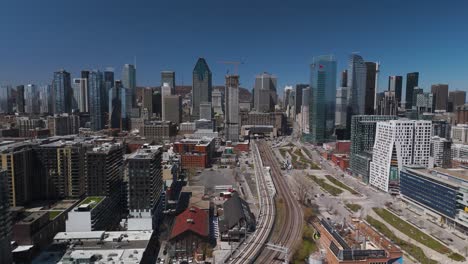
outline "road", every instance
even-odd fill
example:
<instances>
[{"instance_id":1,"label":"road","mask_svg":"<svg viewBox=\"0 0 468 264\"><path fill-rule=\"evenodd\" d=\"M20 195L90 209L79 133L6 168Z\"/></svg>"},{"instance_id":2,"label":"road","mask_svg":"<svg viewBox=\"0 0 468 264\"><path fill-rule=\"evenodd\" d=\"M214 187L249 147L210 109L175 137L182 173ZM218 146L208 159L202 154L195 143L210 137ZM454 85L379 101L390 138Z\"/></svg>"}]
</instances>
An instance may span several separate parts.
<instances>
[{"instance_id":1,"label":"road","mask_svg":"<svg viewBox=\"0 0 468 264\"><path fill-rule=\"evenodd\" d=\"M285 177L282 173L279 163L275 157L272 148L264 141L260 141L258 144L261 156L265 166L269 166L271 169L271 173L274 184L276 188L277 195L277 199L281 199L285 204L283 213L284 217L283 224L280 226L274 226L279 230L278 235L270 239L269 243L284 247L288 249L288 258L292 255L293 251L300 241L300 237L302 236L303 220L303 211L301 206L290 189ZM262 254L257 259L256 263L268 263L283 262L285 255L265 248Z\"/></svg>"}]
</instances>

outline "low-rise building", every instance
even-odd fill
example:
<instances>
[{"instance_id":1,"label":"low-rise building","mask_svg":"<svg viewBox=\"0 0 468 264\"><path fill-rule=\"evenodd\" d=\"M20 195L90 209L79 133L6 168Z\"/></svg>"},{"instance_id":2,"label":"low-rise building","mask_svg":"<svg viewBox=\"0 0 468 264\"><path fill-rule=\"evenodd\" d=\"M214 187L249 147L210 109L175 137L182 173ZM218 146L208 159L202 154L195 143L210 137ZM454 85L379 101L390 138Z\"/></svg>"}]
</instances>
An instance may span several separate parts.
<instances>
[{"instance_id":1,"label":"low-rise building","mask_svg":"<svg viewBox=\"0 0 468 264\"><path fill-rule=\"evenodd\" d=\"M465 233L468 232L468 169L459 168L457 169L448 169L440 168L428 169L423 167L405 166L400 173L400 190L402 198L412 204L421 209L426 213L440 218L440 221L456 228Z\"/></svg>"},{"instance_id":2,"label":"low-rise building","mask_svg":"<svg viewBox=\"0 0 468 264\"><path fill-rule=\"evenodd\" d=\"M78 134L80 125L80 120L78 115L76 115L64 113L65 114L51 116L47 117L47 127L50 131L50 134L56 136L63 135L67 135Z\"/></svg>"},{"instance_id":3,"label":"low-rise building","mask_svg":"<svg viewBox=\"0 0 468 264\"><path fill-rule=\"evenodd\" d=\"M112 207L112 202L107 197L99 196L91 196L85 198L81 203L68 213L68 218L66 222L66 232L85 232L103 230L108 230L116 227L111 224L115 222L115 218L119 218L120 211Z\"/></svg>"},{"instance_id":4,"label":"low-rise building","mask_svg":"<svg viewBox=\"0 0 468 264\"><path fill-rule=\"evenodd\" d=\"M249 206L247 202L239 197L239 195L237 192L233 192L232 197L227 200L223 205L222 215L219 218L218 227L219 225L219 231L221 236L221 240L231 240L238 241L248 233L252 232L256 229L256 224L255 217L251 211Z\"/></svg>"},{"instance_id":5,"label":"low-rise building","mask_svg":"<svg viewBox=\"0 0 468 264\"><path fill-rule=\"evenodd\" d=\"M177 132L177 127L174 123L167 121L146 121L140 128L140 136L144 137L157 143L166 142L170 141L171 138L176 136Z\"/></svg>"}]
</instances>

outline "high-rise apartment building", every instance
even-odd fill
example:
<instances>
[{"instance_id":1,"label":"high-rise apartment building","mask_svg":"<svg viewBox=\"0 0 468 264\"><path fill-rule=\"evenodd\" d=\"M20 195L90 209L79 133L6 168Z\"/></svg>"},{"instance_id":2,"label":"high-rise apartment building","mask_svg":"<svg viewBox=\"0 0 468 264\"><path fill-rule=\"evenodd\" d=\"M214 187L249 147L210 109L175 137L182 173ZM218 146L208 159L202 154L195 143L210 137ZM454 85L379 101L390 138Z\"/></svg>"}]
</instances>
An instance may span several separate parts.
<instances>
[{"instance_id":1,"label":"high-rise apartment building","mask_svg":"<svg viewBox=\"0 0 468 264\"><path fill-rule=\"evenodd\" d=\"M53 109L54 105L52 95L52 86L50 85L44 85L40 87L39 92L40 112L40 113L44 114L45 113L53 113Z\"/></svg>"},{"instance_id":2,"label":"high-rise apartment building","mask_svg":"<svg viewBox=\"0 0 468 264\"><path fill-rule=\"evenodd\" d=\"M434 112L435 102L434 94L432 93L421 93L416 95L416 109L419 114L426 113L430 113Z\"/></svg>"},{"instance_id":3,"label":"high-rise apartment building","mask_svg":"<svg viewBox=\"0 0 468 264\"><path fill-rule=\"evenodd\" d=\"M314 144L319 144L331 140L334 133L336 100L336 59L331 55L315 57L311 66L309 116L309 121L310 133L304 136L306 140Z\"/></svg>"},{"instance_id":4,"label":"high-rise apartment building","mask_svg":"<svg viewBox=\"0 0 468 264\"><path fill-rule=\"evenodd\" d=\"M40 112L40 101L38 100L39 96L39 90L37 86L33 84L29 84L25 86L24 101L25 99L25 112L29 114L39 114Z\"/></svg>"},{"instance_id":5,"label":"high-rise apartment building","mask_svg":"<svg viewBox=\"0 0 468 264\"><path fill-rule=\"evenodd\" d=\"M0 113L12 113L13 111L13 107L11 98L12 90L11 86L5 85L1 85L0 88Z\"/></svg>"},{"instance_id":6,"label":"high-rise apartment building","mask_svg":"<svg viewBox=\"0 0 468 264\"><path fill-rule=\"evenodd\" d=\"M158 146L152 146L144 145L143 147L130 155L127 159L127 167L129 190L129 194L128 206L131 215L137 216L157 214L158 208L161 202L161 195L163 190L162 171L161 160L162 162L162 154Z\"/></svg>"},{"instance_id":7,"label":"high-rise apartment building","mask_svg":"<svg viewBox=\"0 0 468 264\"><path fill-rule=\"evenodd\" d=\"M215 115L220 115L220 116L224 115L224 94L219 90L217 89L212 92L212 103L213 111Z\"/></svg>"},{"instance_id":8,"label":"high-rise apartment building","mask_svg":"<svg viewBox=\"0 0 468 264\"><path fill-rule=\"evenodd\" d=\"M25 92L24 85L18 85L16 88L17 97L16 98L16 112L19 113L24 113L25 111Z\"/></svg>"},{"instance_id":9,"label":"high-rise apartment building","mask_svg":"<svg viewBox=\"0 0 468 264\"><path fill-rule=\"evenodd\" d=\"M430 156L429 163L429 167L436 167L449 168L451 165L451 141L444 138L442 138L438 136L431 137Z\"/></svg>"},{"instance_id":10,"label":"high-rise apartment building","mask_svg":"<svg viewBox=\"0 0 468 264\"><path fill-rule=\"evenodd\" d=\"M77 109L81 112L89 112L89 104L88 83L88 79L82 78L74 78L73 81L73 88L74 100L76 101Z\"/></svg>"},{"instance_id":11,"label":"high-rise apartment building","mask_svg":"<svg viewBox=\"0 0 468 264\"><path fill-rule=\"evenodd\" d=\"M277 77L266 72L256 76L254 88L254 107L257 112L273 112L277 103Z\"/></svg>"},{"instance_id":12,"label":"high-rise apartment building","mask_svg":"<svg viewBox=\"0 0 468 264\"><path fill-rule=\"evenodd\" d=\"M435 111L447 111L448 109L448 85L446 84L435 84L431 86L431 93L433 94L435 102L434 107L435 105Z\"/></svg>"},{"instance_id":13,"label":"high-rise apartment building","mask_svg":"<svg viewBox=\"0 0 468 264\"><path fill-rule=\"evenodd\" d=\"M395 97L398 103L398 106L400 106L402 101L402 76L389 76L388 89L388 91L392 91L395 93Z\"/></svg>"},{"instance_id":14,"label":"high-rise apartment building","mask_svg":"<svg viewBox=\"0 0 468 264\"><path fill-rule=\"evenodd\" d=\"M346 128L347 120L348 114L347 116L348 103L347 101L348 87L339 87L336 91L336 107L335 122L335 126L340 127Z\"/></svg>"},{"instance_id":15,"label":"high-rise apartment building","mask_svg":"<svg viewBox=\"0 0 468 264\"><path fill-rule=\"evenodd\" d=\"M360 115L365 113L366 92L367 74L367 68L366 64L361 56L356 54L352 54L349 58L348 67L349 67L347 75L348 99L348 103L349 107L348 114L352 116L353 115Z\"/></svg>"},{"instance_id":16,"label":"high-rise apartment building","mask_svg":"<svg viewBox=\"0 0 468 264\"><path fill-rule=\"evenodd\" d=\"M413 89L411 105L411 109L415 109L417 105L417 98L418 94L423 94L424 92L423 88L419 87L414 87ZM406 101L408 101L407 99Z\"/></svg>"},{"instance_id":17,"label":"high-rise apartment building","mask_svg":"<svg viewBox=\"0 0 468 264\"><path fill-rule=\"evenodd\" d=\"M130 103L133 108L136 104L137 99L136 96L136 69L134 65L130 64L126 64L123 66L122 75L122 83L123 87L130 90L131 98L132 101Z\"/></svg>"},{"instance_id":18,"label":"high-rise apartment building","mask_svg":"<svg viewBox=\"0 0 468 264\"><path fill-rule=\"evenodd\" d=\"M174 71L162 71L161 74L161 86L163 86L165 82L166 83L170 86L171 95L175 95L176 93L175 88L176 90L176 84L175 79L176 79Z\"/></svg>"},{"instance_id":19,"label":"high-rise apartment building","mask_svg":"<svg viewBox=\"0 0 468 264\"><path fill-rule=\"evenodd\" d=\"M449 112L453 112L459 107L464 105L466 101L466 92L464 91L457 90L455 91L449 91L448 104L448 110Z\"/></svg>"},{"instance_id":20,"label":"high-rise apartment building","mask_svg":"<svg viewBox=\"0 0 468 264\"><path fill-rule=\"evenodd\" d=\"M53 113L58 114L65 113L69 113L71 112L73 92L72 90L71 83L70 73L64 70L60 70L55 72L53 77L52 88L53 93L52 94L54 110Z\"/></svg>"},{"instance_id":21,"label":"high-rise apartment building","mask_svg":"<svg viewBox=\"0 0 468 264\"><path fill-rule=\"evenodd\" d=\"M412 109L413 105L413 100L414 88L418 86L419 78L419 72L413 72L407 74L406 85L406 96L405 100L406 104L406 109Z\"/></svg>"},{"instance_id":22,"label":"high-rise apartment building","mask_svg":"<svg viewBox=\"0 0 468 264\"><path fill-rule=\"evenodd\" d=\"M7 175L7 172L4 170L0 170L0 258L1 262L6 264L8 263L12 263L11 233L11 218L9 202Z\"/></svg>"},{"instance_id":23,"label":"high-rise apartment building","mask_svg":"<svg viewBox=\"0 0 468 264\"><path fill-rule=\"evenodd\" d=\"M50 135L53 136L74 135L78 135L80 126L80 120L78 115L70 114L63 114L61 115L47 116L47 127L50 131Z\"/></svg>"},{"instance_id":24,"label":"high-rise apartment building","mask_svg":"<svg viewBox=\"0 0 468 264\"><path fill-rule=\"evenodd\" d=\"M90 71L89 75L88 83L89 99L90 126L93 131L103 130L105 122L104 121L105 116L103 112L102 105L103 101L102 94L102 90L104 89L103 76L102 72L98 71Z\"/></svg>"},{"instance_id":25,"label":"high-rise apartment building","mask_svg":"<svg viewBox=\"0 0 468 264\"><path fill-rule=\"evenodd\" d=\"M235 142L239 140L240 123L239 116L239 75L226 75L225 96L226 111L225 116L225 135L226 139Z\"/></svg>"},{"instance_id":26,"label":"high-rise apartment building","mask_svg":"<svg viewBox=\"0 0 468 264\"><path fill-rule=\"evenodd\" d=\"M203 58L199 58L194 68L193 72L192 95L192 99L191 114L193 117L193 119L200 119L200 104L205 103L211 103L212 99L211 94L212 96L212 74L205 59Z\"/></svg>"},{"instance_id":27,"label":"high-rise apartment building","mask_svg":"<svg viewBox=\"0 0 468 264\"><path fill-rule=\"evenodd\" d=\"M399 191L399 172L404 165L417 165L428 166L430 153L431 131L432 126L430 121L416 120L392 120L390 121L377 123L375 142L373 149L373 157L370 166L370 184L386 192L397 194Z\"/></svg>"},{"instance_id":28,"label":"high-rise apartment building","mask_svg":"<svg viewBox=\"0 0 468 264\"><path fill-rule=\"evenodd\" d=\"M398 101L397 99L394 91L387 91L377 94L378 98L377 99L377 115L397 115L398 113Z\"/></svg>"}]
</instances>

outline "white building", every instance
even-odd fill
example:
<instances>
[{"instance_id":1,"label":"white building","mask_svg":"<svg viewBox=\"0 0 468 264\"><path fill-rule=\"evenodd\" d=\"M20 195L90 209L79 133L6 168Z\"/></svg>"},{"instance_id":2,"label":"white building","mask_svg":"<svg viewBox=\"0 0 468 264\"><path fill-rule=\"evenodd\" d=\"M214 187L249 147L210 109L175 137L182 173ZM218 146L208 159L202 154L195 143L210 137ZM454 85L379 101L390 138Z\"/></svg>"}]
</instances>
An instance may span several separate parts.
<instances>
[{"instance_id":1,"label":"white building","mask_svg":"<svg viewBox=\"0 0 468 264\"><path fill-rule=\"evenodd\" d=\"M468 124L459 124L456 126L452 126L451 131L451 137L454 144L468 144Z\"/></svg>"},{"instance_id":2,"label":"white building","mask_svg":"<svg viewBox=\"0 0 468 264\"><path fill-rule=\"evenodd\" d=\"M377 124L375 141L373 151L373 159L370 164L370 184L386 192L398 192L399 184L399 171L405 165L422 165L427 167L429 163L431 136L431 130L432 128L431 121L415 120L392 120L385 122L378 122Z\"/></svg>"},{"instance_id":3,"label":"white building","mask_svg":"<svg viewBox=\"0 0 468 264\"><path fill-rule=\"evenodd\" d=\"M225 118L225 134L226 140L229 140L233 142L239 142L239 133L240 129L239 120L239 75L227 75L226 78L225 103L225 111L226 109Z\"/></svg>"},{"instance_id":4,"label":"white building","mask_svg":"<svg viewBox=\"0 0 468 264\"><path fill-rule=\"evenodd\" d=\"M446 168L450 167L451 159L451 141L448 140L444 138L442 138L438 136L434 136L431 140L431 150L429 162L429 166L430 168L437 167L441 167Z\"/></svg>"},{"instance_id":5,"label":"white building","mask_svg":"<svg viewBox=\"0 0 468 264\"><path fill-rule=\"evenodd\" d=\"M171 85L170 87L169 83L163 83L163 85L161 88L161 96L162 108L161 106L162 112L162 120L164 121L168 120L167 119L168 114L166 112L166 108L165 106L167 102L166 103L166 98L171 95Z\"/></svg>"}]
</instances>

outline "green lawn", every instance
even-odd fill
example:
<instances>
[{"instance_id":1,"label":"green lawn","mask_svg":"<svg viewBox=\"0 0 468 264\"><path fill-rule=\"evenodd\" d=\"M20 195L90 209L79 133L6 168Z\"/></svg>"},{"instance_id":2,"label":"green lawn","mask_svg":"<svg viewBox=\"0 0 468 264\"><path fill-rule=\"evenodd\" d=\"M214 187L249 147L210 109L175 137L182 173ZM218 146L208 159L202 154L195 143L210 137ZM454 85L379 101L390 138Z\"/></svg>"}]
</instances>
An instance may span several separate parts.
<instances>
[{"instance_id":1,"label":"green lawn","mask_svg":"<svg viewBox=\"0 0 468 264\"><path fill-rule=\"evenodd\" d=\"M325 177L334 184L343 189L347 190L351 193L355 195L359 195L359 193L353 189L346 185L330 175L326 175Z\"/></svg>"},{"instance_id":2,"label":"green lawn","mask_svg":"<svg viewBox=\"0 0 468 264\"><path fill-rule=\"evenodd\" d=\"M313 238L314 232L315 234L315 229L311 226L307 224L308 218L310 218L314 215L310 210L308 214L305 210L304 212L304 218L305 222L303 228L302 234L301 241L297 248L295 249L292 260L292 263L297 264L302 263L300 264L305 263L304 260L308 258L310 254L316 251L317 251L317 246Z\"/></svg>"},{"instance_id":3,"label":"green lawn","mask_svg":"<svg viewBox=\"0 0 468 264\"><path fill-rule=\"evenodd\" d=\"M464 257L458 254L453 252L447 247L441 243L425 233L408 223L389 211L385 209L381 208L373 208L374 211L383 219L401 232L424 245L442 254L449 254L448 257L454 260L459 261L465 261Z\"/></svg>"},{"instance_id":4,"label":"green lawn","mask_svg":"<svg viewBox=\"0 0 468 264\"><path fill-rule=\"evenodd\" d=\"M97 196L91 196L86 198L81 202L80 206L81 205L86 204L92 203L90 202L96 202L90 207L93 208L103 199L103 197Z\"/></svg>"},{"instance_id":5,"label":"green lawn","mask_svg":"<svg viewBox=\"0 0 468 264\"><path fill-rule=\"evenodd\" d=\"M308 177L318 184L318 185L329 193L334 196L337 196L344 192L343 191L343 190L339 188L327 183L324 179L321 179L314 175L308 175Z\"/></svg>"},{"instance_id":6,"label":"green lawn","mask_svg":"<svg viewBox=\"0 0 468 264\"><path fill-rule=\"evenodd\" d=\"M401 248L421 263L433 264L437 264L438 262L427 257L421 248L405 241L396 236L390 229L381 222L375 219L370 216L367 216L366 221L372 226L396 244L400 246Z\"/></svg>"},{"instance_id":7,"label":"green lawn","mask_svg":"<svg viewBox=\"0 0 468 264\"><path fill-rule=\"evenodd\" d=\"M362 206L358 204L346 203L346 207L348 207L351 211L356 212L358 212L362 207Z\"/></svg>"},{"instance_id":8,"label":"green lawn","mask_svg":"<svg viewBox=\"0 0 468 264\"><path fill-rule=\"evenodd\" d=\"M49 211L49 219L52 220L56 218L59 214L63 212L64 211Z\"/></svg>"}]
</instances>

